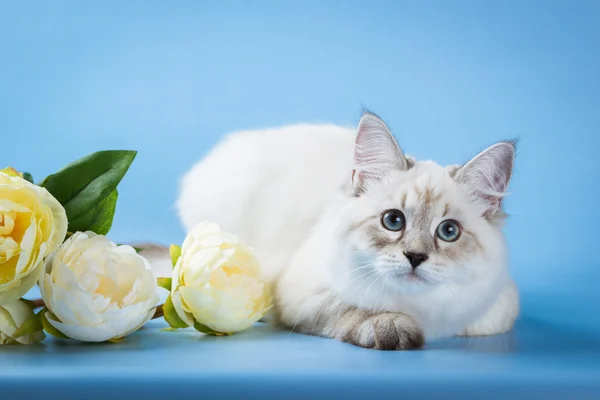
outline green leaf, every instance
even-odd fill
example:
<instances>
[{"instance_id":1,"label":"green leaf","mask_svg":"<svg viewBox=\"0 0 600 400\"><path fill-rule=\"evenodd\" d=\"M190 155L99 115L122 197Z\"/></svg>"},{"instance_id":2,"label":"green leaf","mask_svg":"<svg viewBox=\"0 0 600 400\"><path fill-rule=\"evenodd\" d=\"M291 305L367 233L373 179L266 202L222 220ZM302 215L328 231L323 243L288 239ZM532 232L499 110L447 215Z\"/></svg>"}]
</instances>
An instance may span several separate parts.
<instances>
[{"instance_id":1,"label":"green leaf","mask_svg":"<svg viewBox=\"0 0 600 400\"><path fill-rule=\"evenodd\" d=\"M43 330L43 327L40 312L38 314L34 314L30 317L16 330L12 336L14 338L18 338L22 336L30 334L34 334Z\"/></svg>"},{"instance_id":2,"label":"green leaf","mask_svg":"<svg viewBox=\"0 0 600 400\"><path fill-rule=\"evenodd\" d=\"M231 335L229 333L217 332L206 326L197 322L194 323L194 328L198 331L205 334L209 335L218 336L227 336Z\"/></svg>"},{"instance_id":3,"label":"green leaf","mask_svg":"<svg viewBox=\"0 0 600 400\"><path fill-rule=\"evenodd\" d=\"M50 313L46 306L38 313L41 317L41 320L44 330L49 334L58 338L64 339L68 339L70 338L61 332L48 322L48 318L46 314L47 312L51 319L58 320L52 313Z\"/></svg>"},{"instance_id":4,"label":"green leaf","mask_svg":"<svg viewBox=\"0 0 600 400\"><path fill-rule=\"evenodd\" d=\"M187 328L188 326L178 315L173 305L170 294L166 300L165 304L163 306L164 318L167 323L173 328Z\"/></svg>"},{"instance_id":5,"label":"green leaf","mask_svg":"<svg viewBox=\"0 0 600 400\"><path fill-rule=\"evenodd\" d=\"M34 182L33 178L31 174L27 172L22 172L22 174L23 178L31 183L35 183Z\"/></svg>"},{"instance_id":6,"label":"green leaf","mask_svg":"<svg viewBox=\"0 0 600 400\"><path fill-rule=\"evenodd\" d=\"M113 192L129 168L137 153L136 151L119 150L115 151L100 151L84 157L68 165L59 171L47 177L41 184L64 206L69 221L76 220L83 216L95 207Z\"/></svg>"},{"instance_id":7,"label":"green leaf","mask_svg":"<svg viewBox=\"0 0 600 400\"><path fill-rule=\"evenodd\" d=\"M159 277L158 279L157 277L157 285L169 291L171 290L172 284L172 278L163 277Z\"/></svg>"},{"instance_id":8,"label":"green leaf","mask_svg":"<svg viewBox=\"0 0 600 400\"><path fill-rule=\"evenodd\" d=\"M182 251L180 246L172 244L169 249L171 259L173 267L175 266L177 262L181 255L181 251Z\"/></svg>"},{"instance_id":9,"label":"green leaf","mask_svg":"<svg viewBox=\"0 0 600 400\"><path fill-rule=\"evenodd\" d=\"M117 189L115 189L96 206L77 219L69 220L68 229L70 232L83 231L92 231L99 235L106 235L110 230L114 217L118 195Z\"/></svg>"}]
</instances>

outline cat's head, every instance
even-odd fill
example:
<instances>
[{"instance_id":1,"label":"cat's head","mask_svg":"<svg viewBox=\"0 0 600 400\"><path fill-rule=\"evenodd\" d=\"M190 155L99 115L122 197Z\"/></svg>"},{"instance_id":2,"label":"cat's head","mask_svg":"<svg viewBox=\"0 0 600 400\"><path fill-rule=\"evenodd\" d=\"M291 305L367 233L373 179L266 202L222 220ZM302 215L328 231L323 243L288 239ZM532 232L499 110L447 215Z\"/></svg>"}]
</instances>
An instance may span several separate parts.
<instances>
[{"instance_id":1,"label":"cat's head","mask_svg":"<svg viewBox=\"0 0 600 400\"><path fill-rule=\"evenodd\" d=\"M356 293L364 292L368 286L402 292L421 291L449 283L469 284L504 271L506 251L500 224L504 216L501 205L511 176L515 154L515 143L510 141L497 143L477 155L466 164L443 167L430 161L418 162L404 154L385 123L374 114L365 113L359 124L355 148L355 165L348 202L344 212L342 231L344 241L342 257L347 259L344 283L354 282L353 287L365 286Z\"/></svg>"}]
</instances>

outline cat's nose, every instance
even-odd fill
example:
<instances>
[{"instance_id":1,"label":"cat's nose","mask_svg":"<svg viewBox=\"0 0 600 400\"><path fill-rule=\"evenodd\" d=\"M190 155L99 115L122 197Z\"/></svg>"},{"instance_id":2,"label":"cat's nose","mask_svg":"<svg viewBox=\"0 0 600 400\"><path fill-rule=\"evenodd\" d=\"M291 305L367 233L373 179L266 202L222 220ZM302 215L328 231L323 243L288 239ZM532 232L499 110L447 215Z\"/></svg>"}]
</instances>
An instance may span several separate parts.
<instances>
[{"instance_id":1,"label":"cat's nose","mask_svg":"<svg viewBox=\"0 0 600 400\"><path fill-rule=\"evenodd\" d=\"M428 259L428 255L423 253L405 252L404 255L406 256L410 263L413 268L417 268L420 264Z\"/></svg>"}]
</instances>

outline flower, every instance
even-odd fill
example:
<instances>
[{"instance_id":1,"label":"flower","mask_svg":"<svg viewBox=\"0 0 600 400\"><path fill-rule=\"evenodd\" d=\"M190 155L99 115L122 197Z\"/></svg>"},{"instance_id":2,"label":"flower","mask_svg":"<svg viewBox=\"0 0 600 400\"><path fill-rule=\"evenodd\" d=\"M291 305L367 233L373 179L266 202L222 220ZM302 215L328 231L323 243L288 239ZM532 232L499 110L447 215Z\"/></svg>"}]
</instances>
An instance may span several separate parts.
<instances>
[{"instance_id":1,"label":"flower","mask_svg":"<svg viewBox=\"0 0 600 400\"><path fill-rule=\"evenodd\" d=\"M216 223L204 222L194 228L185 239L173 272L171 292L171 301L178 317L186 324L206 333L231 333L243 330L251 326L261 318L270 307L271 297L267 286L260 278L260 267L252 250L241 242L237 236L222 231Z\"/></svg>"},{"instance_id":2,"label":"flower","mask_svg":"<svg viewBox=\"0 0 600 400\"><path fill-rule=\"evenodd\" d=\"M9 303L23 296L35 283L43 272L43 261L47 256L58 248L64 239L67 231L67 218L63 206L45 189L29 182L11 167L0 171L0 304Z\"/></svg>"},{"instance_id":3,"label":"flower","mask_svg":"<svg viewBox=\"0 0 600 400\"><path fill-rule=\"evenodd\" d=\"M34 315L33 310L23 300L17 300L0 306L0 345L9 344L24 344L37 343L43 340L45 336L41 328L41 326L30 333L21 335L17 335L17 331L22 327L25 322L31 319Z\"/></svg>"},{"instance_id":4,"label":"flower","mask_svg":"<svg viewBox=\"0 0 600 400\"><path fill-rule=\"evenodd\" d=\"M138 254L133 247L124 245L117 246L104 236L89 232L77 232L66 241L46 263L45 273L40 281L40 289L44 301L49 311L44 315L50 325L69 338L90 342L98 342L120 339L138 329L154 315L158 297L156 279L147 260Z\"/></svg>"}]
</instances>

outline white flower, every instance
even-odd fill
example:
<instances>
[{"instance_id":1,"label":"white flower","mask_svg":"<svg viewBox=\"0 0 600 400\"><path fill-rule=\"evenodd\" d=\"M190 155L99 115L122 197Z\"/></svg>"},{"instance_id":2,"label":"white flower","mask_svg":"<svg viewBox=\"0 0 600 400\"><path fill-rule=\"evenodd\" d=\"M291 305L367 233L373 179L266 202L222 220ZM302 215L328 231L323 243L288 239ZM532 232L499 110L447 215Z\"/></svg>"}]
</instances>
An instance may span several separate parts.
<instances>
[{"instance_id":1,"label":"white flower","mask_svg":"<svg viewBox=\"0 0 600 400\"><path fill-rule=\"evenodd\" d=\"M0 304L9 303L21 297L35 285L43 271L43 261L47 256L58 248L64 239L67 231L67 217L63 207L46 189L33 184L22 178L20 174L13 169L9 168L0 171Z\"/></svg>"},{"instance_id":2,"label":"white flower","mask_svg":"<svg viewBox=\"0 0 600 400\"><path fill-rule=\"evenodd\" d=\"M159 300L156 279L151 270L149 262L129 246L117 246L105 237L91 232L77 232L66 241L46 263L46 271L39 284L43 299L49 311L45 316L52 326L68 337L82 341L97 342L119 339L138 329L154 315L156 305Z\"/></svg>"},{"instance_id":3,"label":"white flower","mask_svg":"<svg viewBox=\"0 0 600 400\"><path fill-rule=\"evenodd\" d=\"M9 344L27 344L40 342L46 337L40 327L37 331L25 334L17 337L16 334L18 329L22 327L24 323L34 316L34 312L26 303L20 300L17 300L10 303L0 305L0 345Z\"/></svg>"},{"instance_id":4,"label":"white flower","mask_svg":"<svg viewBox=\"0 0 600 400\"><path fill-rule=\"evenodd\" d=\"M267 286L260 278L261 271L253 251L242 243L237 236L223 232L216 223L203 222L190 232L183 243L181 254L174 268L172 281L171 300L176 313L184 323L204 332L223 333L231 333L243 330L251 326L261 318L270 307L271 297Z\"/></svg>"}]
</instances>

